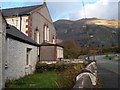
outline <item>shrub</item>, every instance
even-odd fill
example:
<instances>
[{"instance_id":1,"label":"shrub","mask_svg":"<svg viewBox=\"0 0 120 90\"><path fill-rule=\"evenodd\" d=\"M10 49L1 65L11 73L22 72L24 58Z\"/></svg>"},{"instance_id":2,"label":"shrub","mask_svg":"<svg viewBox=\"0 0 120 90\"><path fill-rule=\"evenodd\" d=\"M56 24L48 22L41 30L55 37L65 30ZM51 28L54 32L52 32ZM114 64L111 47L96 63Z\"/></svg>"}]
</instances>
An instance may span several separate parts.
<instances>
[{"instance_id":1,"label":"shrub","mask_svg":"<svg viewBox=\"0 0 120 90\"><path fill-rule=\"evenodd\" d=\"M57 71L62 71L66 69L67 68L72 66L72 64L67 64L61 63L51 64L41 63L37 63L36 68L36 72L43 73L41 72L48 71L54 71L52 70Z\"/></svg>"},{"instance_id":2,"label":"shrub","mask_svg":"<svg viewBox=\"0 0 120 90\"><path fill-rule=\"evenodd\" d=\"M76 81L76 76L80 73L83 68L83 65L79 64L71 64L71 67L66 68L65 70L58 73L59 76L58 83L61 88L67 88L71 89L74 85Z\"/></svg>"}]
</instances>

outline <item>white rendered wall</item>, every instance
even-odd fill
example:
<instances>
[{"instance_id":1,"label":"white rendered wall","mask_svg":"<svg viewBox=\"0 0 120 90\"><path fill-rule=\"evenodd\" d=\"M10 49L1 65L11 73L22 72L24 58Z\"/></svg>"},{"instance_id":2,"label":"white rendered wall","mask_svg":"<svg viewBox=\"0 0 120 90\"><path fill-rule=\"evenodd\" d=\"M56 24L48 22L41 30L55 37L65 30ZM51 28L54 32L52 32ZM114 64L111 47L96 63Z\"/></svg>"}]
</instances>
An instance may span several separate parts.
<instances>
[{"instance_id":1,"label":"white rendered wall","mask_svg":"<svg viewBox=\"0 0 120 90\"><path fill-rule=\"evenodd\" d=\"M35 66L38 58L37 53L37 48L38 47L34 46L20 42L9 38L7 38L7 62L6 60L7 66L8 68L5 69L6 73L5 71L6 80L12 80L17 79L21 77L24 77L25 75L32 74L35 70ZM27 48L31 48L32 50L30 52L30 58L29 65L26 65L26 50Z\"/></svg>"},{"instance_id":2,"label":"white rendered wall","mask_svg":"<svg viewBox=\"0 0 120 90\"><path fill-rule=\"evenodd\" d=\"M18 29L20 30L20 17L12 17L10 18L6 18L7 23L14 26Z\"/></svg>"},{"instance_id":3,"label":"white rendered wall","mask_svg":"<svg viewBox=\"0 0 120 90\"><path fill-rule=\"evenodd\" d=\"M29 35L25 32L29 29L27 28L26 27L27 24L28 26L28 22L26 21L28 18L28 16L22 16L20 20L20 17L16 17L6 18L7 23L14 26L19 30L20 30L20 23L21 25L21 33L22 31L25 35ZM21 19L21 24L20 22Z\"/></svg>"},{"instance_id":4,"label":"white rendered wall","mask_svg":"<svg viewBox=\"0 0 120 90\"><path fill-rule=\"evenodd\" d=\"M63 48L61 47L57 47L57 59L63 58Z\"/></svg>"},{"instance_id":5,"label":"white rendered wall","mask_svg":"<svg viewBox=\"0 0 120 90\"><path fill-rule=\"evenodd\" d=\"M25 32L29 29L25 27L27 26L25 25L28 25L28 22L25 20L28 20L28 16L22 16L21 29L21 30L25 35L29 35Z\"/></svg>"}]
</instances>

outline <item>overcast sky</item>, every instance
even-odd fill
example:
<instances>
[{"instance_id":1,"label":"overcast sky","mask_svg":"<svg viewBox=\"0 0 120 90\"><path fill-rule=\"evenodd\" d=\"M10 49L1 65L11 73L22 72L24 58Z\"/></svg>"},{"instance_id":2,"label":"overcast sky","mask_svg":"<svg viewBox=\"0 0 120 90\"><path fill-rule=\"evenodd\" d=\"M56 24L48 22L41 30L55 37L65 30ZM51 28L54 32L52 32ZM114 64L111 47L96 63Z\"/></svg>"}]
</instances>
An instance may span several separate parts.
<instances>
[{"instance_id":1,"label":"overcast sky","mask_svg":"<svg viewBox=\"0 0 120 90\"><path fill-rule=\"evenodd\" d=\"M87 18L91 18L96 17L94 18L109 19L118 19L118 1L120 0L50 0L46 0L49 11L54 22L55 21L59 19L61 19L76 20L81 19L86 17ZM15 7L26 6L42 4L42 1L44 0L34 0L34 3L33 0L0 0L1 9L2 8L8 8ZM83 4L82 1L84 2L84 6L83 8Z\"/></svg>"}]
</instances>

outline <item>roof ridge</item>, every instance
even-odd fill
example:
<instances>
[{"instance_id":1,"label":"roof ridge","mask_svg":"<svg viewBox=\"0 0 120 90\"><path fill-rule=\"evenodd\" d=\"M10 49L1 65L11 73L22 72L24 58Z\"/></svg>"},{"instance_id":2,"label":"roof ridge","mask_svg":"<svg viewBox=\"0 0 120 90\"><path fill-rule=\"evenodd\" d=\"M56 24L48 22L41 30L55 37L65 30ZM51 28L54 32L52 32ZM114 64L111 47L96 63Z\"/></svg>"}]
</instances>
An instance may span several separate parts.
<instances>
[{"instance_id":1,"label":"roof ridge","mask_svg":"<svg viewBox=\"0 0 120 90\"><path fill-rule=\"evenodd\" d=\"M2 9L2 12L5 17L14 16L19 15L17 16L21 15L19 16L25 15L29 15L31 11L32 11L38 8L44 6L42 5L36 5L32 6L28 6L22 7L17 7L5 9Z\"/></svg>"},{"instance_id":2,"label":"roof ridge","mask_svg":"<svg viewBox=\"0 0 120 90\"><path fill-rule=\"evenodd\" d=\"M42 6L42 4L40 5L41 4L37 5L27 6L18 7L15 7L2 9L3 10L16 9L25 8L38 6Z\"/></svg>"}]
</instances>

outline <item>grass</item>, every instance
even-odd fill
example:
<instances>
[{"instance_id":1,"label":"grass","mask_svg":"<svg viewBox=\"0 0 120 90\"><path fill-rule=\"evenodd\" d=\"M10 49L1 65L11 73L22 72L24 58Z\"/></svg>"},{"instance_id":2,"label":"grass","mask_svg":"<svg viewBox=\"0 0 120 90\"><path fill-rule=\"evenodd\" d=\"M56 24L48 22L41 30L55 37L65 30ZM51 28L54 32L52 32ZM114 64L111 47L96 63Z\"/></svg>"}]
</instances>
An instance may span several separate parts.
<instances>
[{"instance_id":1,"label":"grass","mask_svg":"<svg viewBox=\"0 0 120 90\"><path fill-rule=\"evenodd\" d=\"M103 58L107 60L111 60L115 57L113 56L109 56L107 55Z\"/></svg>"},{"instance_id":2,"label":"grass","mask_svg":"<svg viewBox=\"0 0 120 90\"><path fill-rule=\"evenodd\" d=\"M84 65L80 63L75 63L77 64L59 64L61 65L57 64L53 65L54 64L49 65L45 64L38 64L36 69L37 69L35 74L27 76L25 76L25 77L18 80L6 82L6 89L17 88L30 88L28 89L33 88L54 88L52 89L57 88L72 88L76 81L75 79L78 74L80 73L84 66Z\"/></svg>"},{"instance_id":3,"label":"grass","mask_svg":"<svg viewBox=\"0 0 120 90\"><path fill-rule=\"evenodd\" d=\"M118 60L115 61L119 63L120 63L120 59Z\"/></svg>"},{"instance_id":4,"label":"grass","mask_svg":"<svg viewBox=\"0 0 120 90\"><path fill-rule=\"evenodd\" d=\"M116 57L120 58L120 56L117 56L113 55L115 56L112 55L113 56L107 55L104 57L104 59L109 60L113 60L119 62L120 62L120 60L114 60L115 57Z\"/></svg>"},{"instance_id":5,"label":"grass","mask_svg":"<svg viewBox=\"0 0 120 90\"><path fill-rule=\"evenodd\" d=\"M7 84L7 88L58 88L58 86L56 82L57 82L58 76L56 72L52 71L47 71L49 72L38 73L32 74L34 75L27 76L23 78L18 80L12 81L5 83Z\"/></svg>"}]
</instances>

